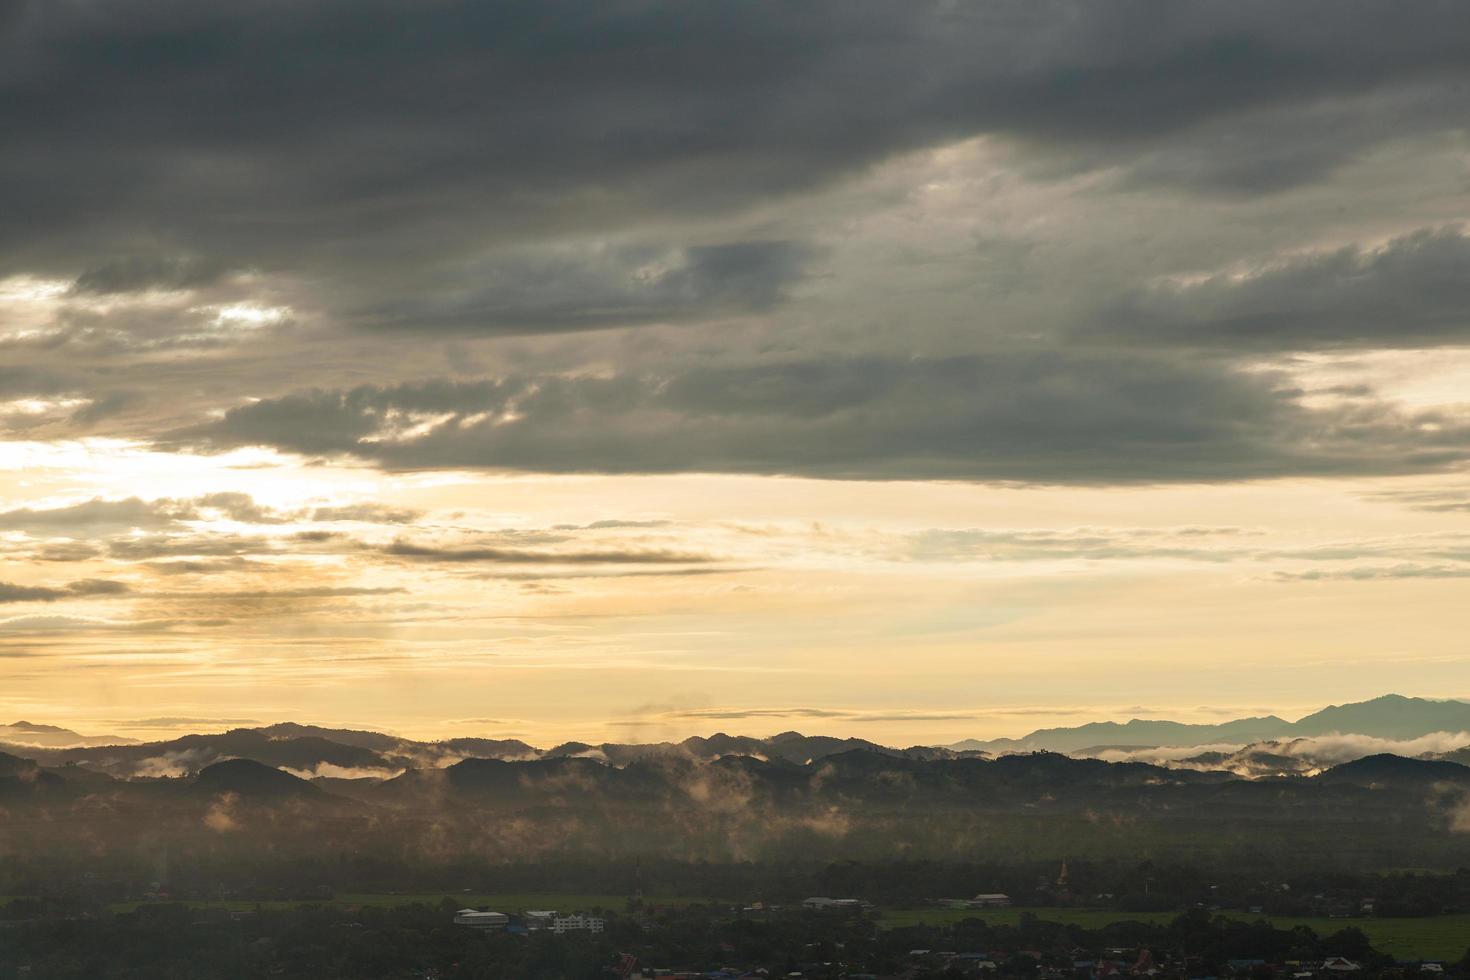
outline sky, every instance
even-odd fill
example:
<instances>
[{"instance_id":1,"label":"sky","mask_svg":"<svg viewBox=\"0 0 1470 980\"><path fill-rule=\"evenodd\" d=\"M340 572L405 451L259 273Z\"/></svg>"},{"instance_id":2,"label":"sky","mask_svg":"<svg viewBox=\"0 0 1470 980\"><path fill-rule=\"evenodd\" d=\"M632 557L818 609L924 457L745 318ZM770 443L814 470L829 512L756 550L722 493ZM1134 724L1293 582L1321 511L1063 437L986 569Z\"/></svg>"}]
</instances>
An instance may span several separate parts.
<instances>
[{"instance_id":1,"label":"sky","mask_svg":"<svg viewBox=\"0 0 1470 980\"><path fill-rule=\"evenodd\" d=\"M360 0L0 0L0 716L141 737L288 720L445 735L626 741L789 730L928 744L1132 715L1205 722L1397 693L1470 696L1470 134L1470 7L1460 2L1066 0L508 3Z\"/></svg>"}]
</instances>

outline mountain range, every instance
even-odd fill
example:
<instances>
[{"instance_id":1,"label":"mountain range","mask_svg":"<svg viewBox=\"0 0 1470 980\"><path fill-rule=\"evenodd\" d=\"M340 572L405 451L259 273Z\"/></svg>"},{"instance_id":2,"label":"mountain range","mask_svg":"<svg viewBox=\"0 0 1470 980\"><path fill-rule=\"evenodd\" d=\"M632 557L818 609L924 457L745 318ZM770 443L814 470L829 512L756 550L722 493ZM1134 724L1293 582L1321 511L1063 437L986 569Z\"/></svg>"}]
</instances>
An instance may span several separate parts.
<instances>
[{"instance_id":1,"label":"mountain range","mask_svg":"<svg viewBox=\"0 0 1470 980\"><path fill-rule=\"evenodd\" d=\"M1035 857L1218 858L1276 865L1296 861L1376 867L1470 867L1470 736L1463 735L1468 704L1391 696L1317 712L1293 723L1267 718L1207 727L1150 722L1051 730L981 750L963 747L891 748L865 740L783 733L765 738L722 734L649 744L567 742L544 751L520 741L470 738L421 743L386 733L288 723L144 743L57 747L0 745L0 856L52 854L55 860L100 847L125 855L137 844L159 861L168 852L211 861L315 861L328 849L337 861L393 860L409 868L436 862L651 855L688 860ZM1080 747L1069 754L1030 747L1043 740ZM1211 740L1199 745L1146 745L1149 740ZM1120 729L1133 744L1105 744ZM1290 736L1245 741L1285 730Z\"/></svg>"},{"instance_id":2,"label":"mountain range","mask_svg":"<svg viewBox=\"0 0 1470 980\"><path fill-rule=\"evenodd\" d=\"M890 747L863 739L805 735L792 731L765 737L724 734L658 743L567 742L544 750L517 739L459 738L421 742L381 732L286 723L149 742L80 735L64 728L20 722L0 728L0 749L50 767L74 765L116 778L183 776L229 759L249 759L307 778L387 780L407 771L442 769L465 760L540 761L575 758L617 767L655 759L713 760L734 756L800 765L855 751L891 758L924 761L998 757L1017 753L1050 752L1245 776L1308 775L1357 758L1384 753L1470 763L1470 703L1388 695L1368 701L1328 707L1292 722L1273 715L1206 725L1142 719L1038 730L1018 739L968 740L947 746Z\"/></svg>"},{"instance_id":3,"label":"mountain range","mask_svg":"<svg viewBox=\"0 0 1470 980\"><path fill-rule=\"evenodd\" d=\"M1228 772L1181 769L1036 752L995 757L919 758L855 747L805 764L738 754L703 760L687 754L650 756L618 766L576 754L517 760L467 758L440 768L411 768L389 778L320 776L309 780L254 759L230 758L177 778L118 779L77 764L52 766L0 753L0 855L60 864L80 852L113 854L117 861L163 862L168 856L250 869L261 861L378 868L549 860L587 861L648 856L687 861L1013 860L1096 859L1250 862L1276 868L1295 862L1317 867L1470 867L1470 766L1376 754L1311 775L1245 780Z\"/></svg>"}]
</instances>

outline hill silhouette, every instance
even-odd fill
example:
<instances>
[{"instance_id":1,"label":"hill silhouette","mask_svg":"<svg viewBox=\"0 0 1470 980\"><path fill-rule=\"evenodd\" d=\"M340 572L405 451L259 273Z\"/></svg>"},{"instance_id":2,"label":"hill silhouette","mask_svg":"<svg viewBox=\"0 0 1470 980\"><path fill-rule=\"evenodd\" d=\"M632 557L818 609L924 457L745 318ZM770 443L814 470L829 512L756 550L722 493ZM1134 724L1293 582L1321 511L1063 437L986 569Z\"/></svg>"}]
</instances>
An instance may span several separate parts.
<instances>
[{"instance_id":1,"label":"hill silhouette","mask_svg":"<svg viewBox=\"0 0 1470 980\"><path fill-rule=\"evenodd\" d=\"M250 759L233 759L208 766L201 771L190 786L195 793L215 795L229 793L245 801L263 801L272 802L287 799L302 799L321 800L328 796L324 791L307 781L275 768Z\"/></svg>"},{"instance_id":2,"label":"hill silhouette","mask_svg":"<svg viewBox=\"0 0 1470 980\"><path fill-rule=\"evenodd\" d=\"M1336 766L1319 775L1317 779L1325 783L1349 782L1357 785L1408 788L1426 788L1438 784L1470 785L1470 767L1449 761L1406 758L1390 754L1376 754Z\"/></svg>"}]
</instances>

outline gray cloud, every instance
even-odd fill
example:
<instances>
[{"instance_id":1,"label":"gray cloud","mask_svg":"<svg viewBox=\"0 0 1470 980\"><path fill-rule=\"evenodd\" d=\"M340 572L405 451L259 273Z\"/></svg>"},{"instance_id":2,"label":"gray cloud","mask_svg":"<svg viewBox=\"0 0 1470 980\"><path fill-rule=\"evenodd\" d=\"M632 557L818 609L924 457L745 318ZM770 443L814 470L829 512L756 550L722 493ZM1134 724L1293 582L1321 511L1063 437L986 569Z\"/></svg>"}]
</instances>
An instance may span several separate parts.
<instances>
[{"instance_id":1,"label":"gray cloud","mask_svg":"<svg viewBox=\"0 0 1470 980\"><path fill-rule=\"evenodd\" d=\"M229 519L244 523L267 524L286 523L293 516L256 504L250 495L238 492L217 492L195 498L190 503L197 508L216 511Z\"/></svg>"},{"instance_id":2,"label":"gray cloud","mask_svg":"<svg viewBox=\"0 0 1470 980\"><path fill-rule=\"evenodd\" d=\"M850 716L852 712L812 708L793 707L793 708L707 709L687 709L663 713L669 717L693 718L713 720L737 720L759 718L776 718L793 717L816 718L844 718Z\"/></svg>"},{"instance_id":3,"label":"gray cloud","mask_svg":"<svg viewBox=\"0 0 1470 980\"><path fill-rule=\"evenodd\" d=\"M72 505L43 509L21 508L0 513L0 528L77 537L136 528L155 529L176 527L180 521L195 516L192 507L186 503L170 500L146 501L135 497L113 501L96 499Z\"/></svg>"},{"instance_id":4,"label":"gray cloud","mask_svg":"<svg viewBox=\"0 0 1470 980\"><path fill-rule=\"evenodd\" d=\"M407 593L406 589L398 587L327 587L323 586L268 590L188 591L151 593L151 597L175 599L220 600L278 600L393 595Z\"/></svg>"},{"instance_id":5,"label":"gray cloud","mask_svg":"<svg viewBox=\"0 0 1470 980\"><path fill-rule=\"evenodd\" d=\"M384 0L322 0L290 5L260 0L215 7L161 0L124 12L64 1L20 6L0 45L0 109L9 139L0 170L0 205L19 233L0 243L9 261L73 267L80 291L205 284L221 268L305 266L370 292L376 276L411 282L442 258L490 240L732 209L849 174L896 152L979 133L1003 133L1043 144L1150 149L1218 120L1429 84L1451 91L1466 73L1470 12L1454 3L1237 4L1004 0L986 5L823 3L796 8L775 4L548 3L525 7L429 4L408 13ZM1316 148L1310 173L1319 172L1362 146L1362 134ZM1422 126L1455 125L1427 112Z\"/></svg>"},{"instance_id":6,"label":"gray cloud","mask_svg":"<svg viewBox=\"0 0 1470 980\"><path fill-rule=\"evenodd\" d=\"M606 519L580 525L572 524L564 524L554 525L553 529L570 531L584 530L647 529L669 527L673 525L672 521L658 519L652 520L634 520Z\"/></svg>"},{"instance_id":7,"label":"gray cloud","mask_svg":"<svg viewBox=\"0 0 1470 980\"><path fill-rule=\"evenodd\" d=\"M100 579L82 579L60 587L29 586L0 582L0 603L29 602L50 602L74 598L116 596L128 593L130 589L126 583Z\"/></svg>"},{"instance_id":8,"label":"gray cloud","mask_svg":"<svg viewBox=\"0 0 1470 980\"><path fill-rule=\"evenodd\" d=\"M1457 565L1435 565L1402 563L1389 566L1356 567L1333 570L1314 570L1302 572L1277 572L1274 577L1277 581L1300 582L1325 581L1361 581L1431 579L1455 579L1470 578L1470 567Z\"/></svg>"},{"instance_id":9,"label":"gray cloud","mask_svg":"<svg viewBox=\"0 0 1470 980\"><path fill-rule=\"evenodd\" d=\"M1238 547L1208 548L1197 545L1201 539L1219 536L1229 539L1240 534L1237 528L1192 528L1144 529L1109 528L1064 530L998 530L978 528L930 529L907 536L898 558L928 561L1005 561L1176 559L1217 563L1235 561L1251 553Z\"/></svg>"},{"instance_id":10,"label":"gray cloud","mask_svg":"<svg viewBox=\"0 0 1470 980\"><path fill-rule=\"evenodd\" d=\"M319 522L358 522L380 524L410 524L422 517L422 512L413 509L368 503L329 507L314 508L311 514L311 520Z\"/></svg>"},{"instance_id":11,"label":"gray cloud","mask_svg":"<svg viewBox=\"0 0 1470 980\"><path fill-rule=\"evenodd\" d=\"M367 328L477 332L547 332L706 318L769 310L801 274L812 250L794 243L777 241L676 248L629 247L512 254L500 260L456 268L444 283L410 299L348 312L349 321Z\"/></svg>"},{"instance_id":12,"label":"gray cloud","mask_svg":"<svg viewBox=\"0 0 1470 980\"><path fill-rule=\"evenodd\" d=\"M690 370L665 376L529 377L304 392L234 408L221 419L174 435L174 442L214 448L260 444L308 454L347 453L400 468L473 467L554 472L739 472L867 479L913 478L1080 483L1194 481L1278 476L1412 472L1446 468L1466 458L1470 437L1463 422L1430 412L1412 416L1375 404L1310 409L1281 377L1263 372L1234 372L1189 361L1051 351L940 359L844 358Z\"/></svg>"},{"instance_id":13,"label":"gray cloud","mask_svg":"<svg viewBox=\"0 0 1470 980\"><path fill-rule=\"evenodd\" d=\"M853 722L871 723L954 721L974 721L977 716L974 712L917 710L911 711L867 711L855 709L826 709L807 707L784 707L780 708L712 708L682 709L660 712L659 717L671 719L687 719L717 721L791 718L800 719L836 719ZM647 718L640 721L618 722L623 725L647 723Z\"/></svg>"},{"instance_id":14,"label":"gray cloud","mask_svg":"<svg viewBox=\"0 0 1470 980\"><path fill-rule=\"evenodd\" d=\"M200 562L202 571L226 571L246 568L268 570L279 566L255 562L243 557L252 555L283 556L295 554L348 554L362 551L363 545L355 539L335 532L302 532L283 537L215 532L186 534L162 533L113 537L105 541L106 555L113 560L150 562L148 567L165 573L190 571L189 564ZM175 562L156 559L180 559L184 567L174 568Z\"/></svg>"},{"instance_id":15,"label":"gray cloud","mask_svg":"<svg viewBox=\"0 0 1470 980\"><path fill-rule=\"evenodd\" d=\"M154 535L137 538L119 538L107 542L108 553L112 558L131 561L172 557L200 558L223 557L250 554L268 554L280 550L271 539L260 536L246 536L220 533L188 536Z\"/></svg>"},{"instance_id":16,"label":"gray cloud","mask_svg":"<svg viewBox=\"0 0 1470 980\"><path fill-rule=\"evenodd\" d=\"M140 634L167 633L183 628L197 628L212 629L230 625L229 619L153 619L119 622L60 615L45 616L24 616L0 621L0 633L31 635L82 633L135 633Z\"/></svg>"},{"instance_id":17,"label":"gray cloud","mask_svg":"<svg viewBox=\"0 0 1470 980\"><path fill-rule=\"evenodd\" d=\"M534 584L558 580L645 578L659 577L672 578L736 574L752 571L749 567L722 566L717 567L665 568L627 570L606 570L571 572L525 572L480 574L471 577L485 580L512 581Z\"/></svg>"},{"instance_id":18,"label":"gray cloud","mask_svg":"<svg viewBox=\"0 0 1470 980\"><path fill-rule=\"evenodd\" d=\"M11 583L0 583L0 602L53 601L64 598L71 597L71 593L65 589L23 586Z\"/></svg>"},{"instance_id":19,"label":"gray cloud","mask_svg":"<svg viewBox=\"0 0 1470 980\"><path fill-rule=\"evenodd\" d=\"M1429 132L1458 130L1462 125L1457 87L1430 73L1415 82L1352 95L1350 88L1304 100L1289 101L1243 113L1229 113L1205 119L1180 138L1157 140L1144 147L1113 147L1087 152L1071 167L1115 165L1121 169L1119 189L1145 193L1163 186L1187 189L1203 189L1224 197L1242 197L1280 192L1326 180L1340 164L1379 145Z\"/></svg>"},{"instance_id":20,"label":"gray cloud","mask_svg":"<svg viewBox=\"0 0 1470 980\"><path fill-rule=\"evenodd\" d=\"M171 576L184 575L204 575L243 572L259 573L273 571L276 566L265 562L255 561L237 556L227 558L192 560L185 559L147 562L144 566L147 570L158 574Z\"/></svg>"},{"instance_id":21,"label":"gray cloud","mask_svg":"<svg viewBox=\"0 0 1470 980\"><path fill-rule=\"evenodd\" d=\"M541 564L692 564L717 560L708 555L648 549L644 550L629 549L562 552L539 550L510 549L501 547L438 547L399 540L381 550L383 554L398 558L448 563Z\"/></svg>"},{"instance_id":22,"label":"gray cloud","mask_svg":"<svg viewBox=\"0 0 1470 980\"><path fill-rule=\"evenodd\" d=\"M58 376L50 372L25 366L10 366L0 365L0 397L7 398L57 394L65 392L68 387L67 383Z\"/></svg>"},{"instance_id":23,"label":"gray cloud","mask_svg":"<svg viewBox=\"0 0 1470 980\"><path fill-rule=\"evenodd\" d=\"M1182 286L1162 286L1137 293L1109 314L1105 328L1191 346L1217 346L1236 351L1253 348L1280 350L1345 347L1383 347L1406 348L1470 343L1470 239L1456 229L1424 229L1370 250L1351 245L1325 254L1289 257L1241 274L1222 274Z\"/></svg>"},{"instance_id":24,"label":"gray cloud","mask_svg":"<svg viewBox=\"0 0 1470 980\"><path fill-rule=\"evenodd\" d=\"M70 540L61 542L49 542L31 554L31 557L36 560L51 562L71 562L86 561L99 556L100 550L94 545L83 541Z\"/></svg>"},{"instance_id":25,"label":"gray cloud","mask_svg":"<svg viewBox=\"0 0 1470 980\"><path fill-rule=\"evenodd\" d=\"M73 285L74 292L85 294L111 294L155 289L167 291L188 290L213 283L226 271L223 267L209 260L194 256L140 253L128 255L115 255L81 271Z\"/></svg>"},{"instance_id":26,"label":"gray cloud","mask_svg":"<svg viewBox=\"0 0 1470 980\"><path fill-rule=\"evenodd\" d=\"M178 529L187 521L198 520L214 514L245 523L268 524L284 523L290 516L256 504L248 494L233 492L220 492L189 499L161 498L149 501L134 497L118 500L94 499L80 503L50 508L20 508L0 513L0 528L73 537L120 532L136 529L159 531Z\"/></svg>"},{"instance_id":27,"label":"gray cloud","mask_svg":"<svg viewBox=\"0 0 1470 980\"><path fill-rule=\"evenodd\" d=\"M69 421L74 425L86 428L143 404L145 400L138 392L121 390L101 393L71 415Z\"/></svg>"},{"instance_id":28,"label":"gray cloud","mask_svg":"<svg viewBox=\"0 0 1470 980\"><path fill-rule=\"evenodd\" d=\"M1205 2L1006 0L990 3L651 4L636 0L510 8L429 3L407 12L386 0L246 0L225 6L149 0L126 11L63 0L17 5L1 41L0 272L57 280L1 324L0 396L67 395L66 408L5 420L15 430L144 438L207 418L159 445L209 449L258 443L318 456L350 455L391 468L472 467L543 472L788 474L827 478L1126 483L1440 471L1465 461L1467 424L1452 412L1395 410L1359 389L1346 406L1316 407L1282 375L1243 370L1244 355L1317 348L1446 345L1464 342L1470 239L1457 230L1424 230L1387 244L1304 255L1302 244L1424 224L1438 199L1409 207L1401 194L1338 220L1308 194L1314 181L1357 181L1364 158L1463 136L1462 90L1470 76L1470 9L1459 3ZM37 528L172 527L184 513L100 514L3 514ZM309 518L224 498L179 504L262 525ZM952 226L903 230L931 189L960 203ZM312 520L414 523L414 515L355 507L312 510ZM1199 269L1238 270L1244 249L1260 249L1250 273L1135 287ZM890 168L886 160L980 135L984 153L916 156ZM1203 243L1196 227L1214 207L1235 230ZM1190 219L1164 234L1155 195ZM1061 207L1079 217L1076 236L1056 234ZM640 326L573 338L546 334Z\"/></svg>"},{"instance_id":29,"label":"gray cloud","mask_svg":"<svg viewBox=\"0 0 1470 980\"><path fill-rule=\"evenodd\" d=\"M217 492L186 499L173 498L106 500L101 498L52 508L20 508L0 513L0 529L77 538L143 531L149 534L112 540L108 545L114 557L139 559L173 554L196 555L278 550L276 543L266 538L222 534L184 537L167 533L185 530L189 522L222 518L250 525L280 525L295 521L352 522L401 525L411 523L423 515L418 510L374 504L364 504L285 511L259 504L249 494L238 492ZM49 542L36 556L46 560L63 561L85 560L98 554L95 546L78 543ZM291 536L291 541L320 544L342 537L337 531L304 531Z\"/></svg>"},{"instance_id":30,"label":"gray cloud","mask_svg":"<svg viewBox=\"0 0 1470 980\"><path fill-rule=\"evenodd\" d=\"M1366 494L1364 498L1368 499L1400 504L1410 509L1428 512L1470 512L1470 490L1437 489L1432 490L1398 491L1385 491Z\"/></svg>"}]
</instances>

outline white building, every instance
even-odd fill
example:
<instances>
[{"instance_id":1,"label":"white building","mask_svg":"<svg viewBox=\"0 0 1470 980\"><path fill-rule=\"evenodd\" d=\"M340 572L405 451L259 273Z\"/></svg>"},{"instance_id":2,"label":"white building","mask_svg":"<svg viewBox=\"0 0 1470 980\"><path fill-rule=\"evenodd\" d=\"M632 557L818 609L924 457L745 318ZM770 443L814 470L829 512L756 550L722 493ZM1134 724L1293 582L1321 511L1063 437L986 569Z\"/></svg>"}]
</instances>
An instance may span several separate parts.
<instances>
[{"instance_id":1,"label":"white building","mask_svg":"<svg viewBox=\"0 0 1470 980\"><path fill-rule=\"evenodd\" d=\"M1362 969L1361 965L1344 957L1334 956L1324 960L1321 969L1335 973L1348 973L1357 972Z\"/></svg>"},{"instance_id":2,"label":"white building","mask_svg":"<svg viewBox=\"0 0 1470 980\"><path fill-rule=\"evenodd\" d=\"M453 924L480 929L503 929L509 924L509 917L504 913L471 909L461 909L454 915Z\"/></svg>"},{"instance_id":3,"label":"white building","mask_svg":"<svg viewBox=\"0 0 1470 980\"><path fill-rule=\"evenodd\" d=\"M1009 907L1012 903L1010 897L1003 893L982 893L976 895L971 901L972 907Z\"/></svg>"},{"instance_id":4,"label":"white building","mask_svg":"<svg viewBox=\"0 0 1470 980\"><path fill-rule=\"evenodd\" d=\"M551 928L553 932L559 935L571 932L579 932L602 933L605 927L605 920L601 918L581 915L561 916L554 917L551 921Z\"/></svg>"},{"instance_id":5,"label":"white building","mask_svg":"<svg viewBox=\"0 0 1470 980\"><path fill-rule=\"evenodd\" d=\"M524 915L528 929L533 930L551 929L554 921L560 913L553 910L526 910Z\"/></svg>"}]
</instances>

